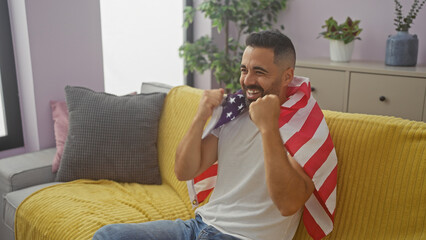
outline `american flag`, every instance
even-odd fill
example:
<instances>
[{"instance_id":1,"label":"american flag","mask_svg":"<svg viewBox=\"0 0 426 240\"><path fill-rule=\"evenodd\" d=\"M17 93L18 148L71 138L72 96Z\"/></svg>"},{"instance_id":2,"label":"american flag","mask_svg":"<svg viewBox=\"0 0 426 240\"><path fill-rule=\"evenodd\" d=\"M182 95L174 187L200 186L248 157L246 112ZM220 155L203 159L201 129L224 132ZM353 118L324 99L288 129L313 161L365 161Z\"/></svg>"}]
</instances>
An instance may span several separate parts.
<instances>
[{"instance_id":1,"label":"american flag","mask_svg":"<svg viewBox=\"0 0 426 240\"><path fill-rule=\"evenodd\" d=\"M323 114L315 99L312 97L310 83L308 78L300 77L295 76L293 80L288 87L287 100L281 107L281 111L279 120L280 128L280 132L284 142L284 145L288 152L303 168L315 185L314 193L310 197L305 204L303 214L303 219L305 227L313 239L321 239L331 232L333 228L334 217L336 202L337 168L337 158L333 143ZM212 130L234 119L246 107L244 97L240 91L235 94L231 94L226 97L222 105L215 109L209 123L206 127L203 134L203 138L209 134ZM215 186L217 173L217 162L203 173L192 180L187 181L187 185L192 205L195 207L206 199Z\"/></svg>"}]
</instances>

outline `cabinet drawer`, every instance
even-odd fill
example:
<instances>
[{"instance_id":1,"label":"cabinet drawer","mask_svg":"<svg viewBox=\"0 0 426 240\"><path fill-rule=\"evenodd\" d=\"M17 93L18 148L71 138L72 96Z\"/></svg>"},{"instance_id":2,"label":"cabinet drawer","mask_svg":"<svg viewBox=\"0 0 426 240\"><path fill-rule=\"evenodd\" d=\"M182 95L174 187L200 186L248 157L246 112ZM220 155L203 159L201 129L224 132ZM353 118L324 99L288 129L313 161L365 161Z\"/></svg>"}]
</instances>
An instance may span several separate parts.
<instances>
[{"instance_id":1,"label":"cabinet drawer","mask_svg":"<svg viewBox=\"0 0 426 240\"><path fill-rule=\"evenodd\" d=\"M386 75L377 74L355 73L351 73L350 82L349 97L348 112L372 114L395 116L413 120L421 121L422 119L426 87L426 83L425 79L412 77L406 77Z\"/></svg>"},{"instance_id":2,"label":"cabinet drawer","mask_svg":"<svg viewBox=\"0 0 426 240\"><path fill-rule=\"evenodd\" d=\"M296 67L295 71L295 75L300 76L308 77L311 83L312 93L321 108L324 109L338 111L343 111L346 110L344 106L345 102L346 83L345 72L343 71L325 70L310 68L300 67Z\"/></svg>"}]
</instances>

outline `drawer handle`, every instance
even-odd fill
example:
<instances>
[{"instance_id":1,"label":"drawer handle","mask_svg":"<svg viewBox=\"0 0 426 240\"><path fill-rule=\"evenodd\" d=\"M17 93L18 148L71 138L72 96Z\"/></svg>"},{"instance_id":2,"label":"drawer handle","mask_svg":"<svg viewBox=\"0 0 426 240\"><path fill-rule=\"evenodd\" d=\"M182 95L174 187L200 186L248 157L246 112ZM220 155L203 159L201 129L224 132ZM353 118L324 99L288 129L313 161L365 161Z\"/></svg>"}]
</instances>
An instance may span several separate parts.
<instances>
[{"instance_id":1,"label":"drawer handle","mask_svg":"<svg viewBox=\"0 0 426 240\"><path fill-rule=\"evenodd\" d=\"M316 88L315 87L311 87L311 92L315 92L316 90Z\"/></svg>"},{"instance_id":2,"label":"drawer handle","mask_svg":"<svg viewBox=\"0 0 426 240\"><path fill-rule=\"evenodd\" d=\"M384 96L380 96L379 100L382 102L386 101L386 97Z\"/></svg>"}]
</instances>

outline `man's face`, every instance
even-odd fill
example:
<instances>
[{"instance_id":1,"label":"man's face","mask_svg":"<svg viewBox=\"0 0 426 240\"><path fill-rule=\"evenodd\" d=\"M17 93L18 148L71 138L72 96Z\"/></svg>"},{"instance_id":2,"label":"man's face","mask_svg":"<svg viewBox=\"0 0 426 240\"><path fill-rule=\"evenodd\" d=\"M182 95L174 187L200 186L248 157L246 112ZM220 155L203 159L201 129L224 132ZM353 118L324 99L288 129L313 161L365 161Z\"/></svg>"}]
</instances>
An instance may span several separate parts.
<instances>
[{"instance_id":1,"label":"man's face","mask_svg":"<svg viewBox=\"0 0 426 240\"><path fill-rule=\"evenodd\" d=\"M278 96L281 104L285 103L287 86L293 78L293 69L288 67L286 63L274 63L274 53L273 49L247 46L243 54L240 69L241 70L240 83L244 94L249 104L259 98L269 94L273 94Z\"/></svg>"}]
</instances>

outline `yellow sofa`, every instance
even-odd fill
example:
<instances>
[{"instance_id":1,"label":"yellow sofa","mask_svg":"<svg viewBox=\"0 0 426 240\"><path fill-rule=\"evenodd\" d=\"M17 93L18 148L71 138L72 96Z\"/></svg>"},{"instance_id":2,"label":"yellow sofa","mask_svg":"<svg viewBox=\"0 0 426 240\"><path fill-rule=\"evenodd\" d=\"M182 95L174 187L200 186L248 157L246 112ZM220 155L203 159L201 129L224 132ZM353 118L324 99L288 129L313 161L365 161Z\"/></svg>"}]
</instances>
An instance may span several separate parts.
<instances>
[{"instance_id":1,"label":"yellow sofa","mask_svg":"<svg viewBox=\"0 0 426 240\"><path fill-rule=\"evenodd\" d=\"M337 206L335 216L335 229L326 239L425 239L426 209L426 185L425 181L426 151L426 123L411 121L390 117L324 111L336 149L339 162L338 173ZM15 236L17 240L29 239L33 240L42 239L91 239L93 235L101 226L112 223L127 223L142 222L163 219L187 219L193 217L194 213L189 201L186 184L177 180L174 174L174 158L177 145L188 128L196 111L202 91L182 85L171 90L166 98L160 122L158 143L160 168L163 182L161 186L120 183L104 180L97 181L81 180L51 186L38 191L23 201L17 210L15 220ZM294 239L310 239L301 223Z\"/></svg>"}]
</instances>

